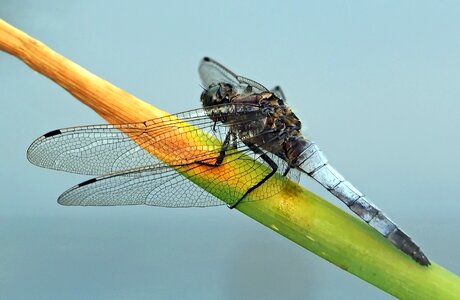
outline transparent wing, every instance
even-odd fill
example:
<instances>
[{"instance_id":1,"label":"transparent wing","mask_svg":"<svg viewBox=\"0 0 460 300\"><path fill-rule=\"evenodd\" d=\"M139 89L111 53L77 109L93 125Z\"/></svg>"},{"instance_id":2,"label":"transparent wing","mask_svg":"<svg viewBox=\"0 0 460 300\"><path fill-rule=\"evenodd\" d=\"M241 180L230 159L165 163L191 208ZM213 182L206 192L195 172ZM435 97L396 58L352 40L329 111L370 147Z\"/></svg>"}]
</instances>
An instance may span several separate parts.
<instances>
[{"instance_id":1,"label":"transparent wing","mask_svg":"<svg viewBox=\"0 0 460 300\"><path fill-rule=\"evenodd\" d=\"M206 176L206 172L212 172L217 168L225 168L221 166L217 167L204 166L196 164L172 167L164 165L159 165L146 168L137 169L129 172L113 174L91 179L69 189L59 197L58 202L62 205L95 206L142 205L149 205L167 207L202 207L222 205L226 204L215 196L223 197L230 205L242 197L245 191L254 185L267 175L269 169L249 160L243 169L252 169L253 175L249 176L244 170L234 171L231 176L227 176L228 187L218 185L219 177L204 184L203 189L191 181L199 175ZM285 176L274 181L274 177L251 193L262 199L266 198L280 191L287 179ZM290 172L290 177L297 181L300 174L297 170ZM181 175L184 171L192 172L194 175ZM234 186L244 187L239 191L235 191ZM229 174L220 174L224 176Z\"/></svg>"},{"instance_id":2,"label":"transparent wing","mask_svg":"<svg viewBox=\"0 0 460 300\"><path fill-rule=\"evenodd\" d=\"M241 76L237 76L238 79L241 84L245 84L250 86L254 89L251 90L256 93L260 93L268 91L268 89L266 88L261 84L255 81L245 77Z\"/></svg>"},{"instance_id":3,"label":"transparent wing","mask_svg":"<svg viewBox=\"0 0 460 300\"><path fill-rule=\"evenodd\" d=\"M158 166L141 169L126 173L120 173L91 179L71 188L62 194L58 199L58 203L62 205L93 206L145 205L149 205L167 207L202 207L222 205L225 203L199 187L172 168L160 165Z\"/></svg>"},{"instance_id":4,"label":"transparent wing","mask_svg":"<svg viewBox=\"0 0 460 300\"><path fill-rule=\"evenodd\" d=\"M157 164L162 162L145 149L148 149L164 153L164 160L176 165L189 163L197 160L214 159L219 155L223 142L229 131L229 127L238 123L248 124L264 122L264 117L257 106L226 105L213 108L233 120L225 124L213 122L203 109L199 109L138 123L115 125L92 125L55 130L45 134L34 141L27 151L27 156L30 162L41 167L75 173L98 176ZM197 139L208 146L195 146ZM177 140L186 140L191 143L178 143Z\"/></svg>"},{"instance_id":5,"label":"transparent wing","mask_svg":"<svg viewBox=\"0 0 460 300\"><path fill-rule=\"evenodd\" d=\"M51 131L34 141L28 151L28 159L35 164L44 167L72 172L105 176L90 180L69 190L61 196L59 202L68 205L104 205L143 204L174 207L201 206L210 206L222 204L215 196L226 200L230 204L242 198L245 193L264 179L272 170L260 153L255 153L247 147L243 140L239 139L229 130L233 127L260 121L263 117L257 107L251 106L230 105L218 108L220 113L226 112L227 124L213 123L202 109L139 123L119 125L99 125L78 127ZM279 175L286 173L287 165L284 160L272 154L268 153L278 168L278 173L250 194L262 200L280 191L288 177L297 181L300 174L297 170L290 170L287 177ZM198 138L208 146L196 146L192 144L178 144L179 140L192 140ZM211 193L205 192L189 180L195 181L201 178L211 178L202 185ZM231 137L228 141L223 161L217 166L213 166L221 155L224 143L227 137ZM156 149L159 153L168 153L162 158L169 163L164 163L150 153ZM264 132L259 132L261 140L269 140L263 137ZM271 138L270 143L280 142L275 138ZM229 186L222 188L221 182L226 182ZM183 118L188 124L186 124L177 117Z\"/></svg>"},{"instance_id":6,"label":"transparent wing","mask_svg":"<svg viewBox=\"0 0 460 300\"><path fill-rule=\"evenodd\" d=\"M241 199L246 192L255 186L270 174L272 170L258 154L251 152L234 151L226 156L223 163L218 166L203 165L199 163L191 163L186 165L172 166L161 164L103 176L91 179L69 189L59 197L58 202L63 205L98 206L135 205L139 204L167 207L200 207L215 206L225 204L220 198L230 205ZM284 186L288 178L298 181L300 173L297 169L288 171L288 176L282 176L277 172L262 185L249 194L257 199L264 199L278 193ZM288 169L284 160L270 154L271 159L277 164L279 172L284 172ZM201 182L200 187L193 182ZM252 198L246 197L243 202ZM240 160L237 164L233 164L236 160Z\"/></svg>"},{"instance_id":7,"label":"transparent wing","mask_svg":"<svg viewBox=\"0 0 460 300\"><path fill-rule=\"evenodd\" d=\"M200 77L205 88L206 88L213 84L224 83L228 83L236 87L240 87L244 89L245 87L249 86L253 87L253 92L258 93L267 91L269 90L259 83L245 77L237 75L219 63L208 57L204 57L199 66L199 71Z\"/></svg>"},{"instance_id":8,"label":"transparent wing","mask_svg":"<svg viewBox=\"0 0 460 300\"><path fill-rule=\"evenodd\" d=\"M275 96L285 101L286 103L286 98L284 93L280 86L275 86L271 91Z\"/></svg>"},{"instance_id":9,"label":"transparent wing","mask_svg":"<svg viewBox=\"0 0 460 300\"><path fill-rule=\"evenodd\" d=\"M203 84L205 88L206 88L213 84L217 84L223 82L231 84L237 87L240 83L237 77L239 77L228 69L215 61L207 57L204 57L201 62L199 68L199 74Z\"/></svg>"}]
</instances>

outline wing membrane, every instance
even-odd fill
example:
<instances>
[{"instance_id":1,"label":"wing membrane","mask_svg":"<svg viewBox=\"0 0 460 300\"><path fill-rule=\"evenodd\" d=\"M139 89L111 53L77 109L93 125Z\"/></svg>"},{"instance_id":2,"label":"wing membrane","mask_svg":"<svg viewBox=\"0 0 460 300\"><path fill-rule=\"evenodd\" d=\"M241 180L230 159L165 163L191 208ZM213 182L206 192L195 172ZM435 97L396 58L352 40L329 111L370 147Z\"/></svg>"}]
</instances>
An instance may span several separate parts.
<instances>
[{"instance_id":1,"label":"wing membrane","mask_svg":"<svg viewBox=\"0 0 460 300\"><path fill-rule=\"evenodd\" d=\"M175 165L184 164L199 160L211 160L219 155L223 141L228 133L229 126L241 123L250 123L253 119L259 122L263 121L264 117L256 106L225 105L218 108L220 113L224 114L233 120L225 124L213 122L202 109L185 112L167 117L155 119L144 122L118 125L94 125L55 130L40 137L32 143L27 152L28 159L33 163L42 167L76 173L97 176L159 164L160 160L144 149L155 149L166 154L164 160ZM189 140L190 144L178 144L177 140ZM200 146L196 146L195 139L200 139Z\"/></svg>"},{"instance_id":2,"label":"wing membrane","mask_svg":"<svg viewBox=\"0 0 460 300\"><path fill-rule=\"evenodd\" d=\"M211 194L206 192L197 186L192 182L170 167L158 165L158 166L136 170L126 173L115 174L92 179L71 188L65 192L59 197L58 202L63 205L94 206L144 205L149 205L167 207L201 207L223 205L224 203Z\"/></svg>"},{"instance_id":3,"label":"wing membrane","mask_svg":"<svg viewBox=\"0 0 460 300\"><path fill-rule=\"evenodd\" d=\"M263 86L263 85L250 79L236 74L231 71L219 63L210 58L206 57L200 62L199 71L200 77L205 88L207 88L211 85L221 83L228 83L235 87L239 87L243 89L248 85L253 87L253 92L259 93L264 92L269 90Z\"/></svg>"},{"instance_id":4,"label":"wing membrane","mask_svg":"<svg viewBox=\"0 0 460 300\"><path fill-rule=\"evenodd\" d=\"M275 86L272 90L271 88L271 92L274 93L275 96L283 100L284 101L286 101L286 98L284 93L280 86Z\"/></svg>"},{"instance_id":5,"label":"wing membrane","mask_svg":"<svg viewBox=\"0 0 460 300\"><path fill-rule=\"evenodd\" d=\"M149 205L167 207L198 207L215 206L224 204L219 198L224 199L230 205L240 199L244 193L263 179L271 170L259 156L253 152L244 153L237 151L228 155L222 164L218 166L206 166L195 163L178 166L170 166L163 164L112 174L91 179L69 189L59 197L58 202L63 205L98 206L133 205ZM251 193L259 199L264 199L280 191L288 178L298 181L300 174L299 170L290 170L287 177L282 176L278 173L264 184ZM270 156L278 165L283 173L287 167L283 160L275 156ZM238 159L244 159L238 164L231 165ZM200 187L194 182L201 182ZM200 177L209 178L203 181ZM247 201L246 197L243 201Z\"/></svg>"}]
</instances>

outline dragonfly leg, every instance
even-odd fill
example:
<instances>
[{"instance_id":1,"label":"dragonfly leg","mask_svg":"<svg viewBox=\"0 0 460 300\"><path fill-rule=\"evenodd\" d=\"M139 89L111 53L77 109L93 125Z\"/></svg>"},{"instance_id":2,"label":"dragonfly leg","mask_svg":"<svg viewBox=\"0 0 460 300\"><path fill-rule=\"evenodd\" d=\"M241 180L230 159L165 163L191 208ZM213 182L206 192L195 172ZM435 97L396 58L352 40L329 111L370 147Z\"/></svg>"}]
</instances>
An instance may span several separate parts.
<instances>
[{"instance_id":1,"label":"dragonfly leg","mask_svg":"<svg viewBox=\"0 0 460 300\"><path fill-rule=\"evenodd\" d=\"M246 196L264 183L275 174L278 169L278 165L265 153L252 143L246 142L245 144L254 152L258 154L260 154L260 158L262 158L272 169L272 171L268 174L260 181L256 184L247 190L243 196L234 203L228 206L231 209L235 208Z\"/></svg>"},{"instance_id":2,"label":"dragonfly leg","mask_svg":"<svg viewBox=\"0 0 460 300\"><path fill-rule=\"evenodd\" d=\"M216 159L214 163L210 163L202 161L197 161L196 163L200 165L208 166L212 167L216 167L222 164L223 161L225 157L227 149L229 148L230 142L231 137L235 135L230 131L227 134L225 139L222 145L219 155Z\"/></svg>"},{"instance_id":3,"label":"dragonfly leg","mask_svg":"<svg viewBox=\"0 0 460 300\"><path fill-rule=\"evenodd\" d=\"M289 172L291 169L290 167L287 167L283 174L281 175L285 177L286 177Z\"/></svg>"}]
</instances>

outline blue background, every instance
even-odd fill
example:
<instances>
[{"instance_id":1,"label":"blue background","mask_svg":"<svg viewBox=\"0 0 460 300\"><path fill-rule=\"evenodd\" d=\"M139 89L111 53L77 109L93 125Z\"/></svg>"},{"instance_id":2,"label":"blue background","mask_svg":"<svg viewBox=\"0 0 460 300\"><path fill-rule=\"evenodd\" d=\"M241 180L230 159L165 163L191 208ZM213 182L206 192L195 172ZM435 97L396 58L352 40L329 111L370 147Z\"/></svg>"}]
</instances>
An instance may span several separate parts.
<instances>
[{"instance_id":1,"label":"blue background","mask_svg":"<svg viewBox=\"0 0 460 300\"><path fill-rule=\"evenodd\" d=\"M305 132L321 146L333 165L366 194L421 245L429 258L456 273L460 273L460 201L458 191L460 180L460 103L460 6L457 1L365 1L290 2L206 1L199 2L133 1L121 4L114 1L25 1L3 0L0 4L0 16L84 67L139 97L169 112L181 111L199 106L200 85L197 70L199 60L207 54L240 74L270 86L281 84L290 104L306 125ZM2 127L0 154L0 299L392 299L387 294L315 256L236 211L220 208L198 209L169 209L150 207L118 207L88 208L60 206L55 202L60 193L87 177L40 169L29 164L25 156L28 145L39 135L56 128L104 122L99 116L74 99L61 88L11 56L0 52L0 123ZM303 178L301 183L343 208L341 204L308 178Z\"/></svg>"}]
</instances>

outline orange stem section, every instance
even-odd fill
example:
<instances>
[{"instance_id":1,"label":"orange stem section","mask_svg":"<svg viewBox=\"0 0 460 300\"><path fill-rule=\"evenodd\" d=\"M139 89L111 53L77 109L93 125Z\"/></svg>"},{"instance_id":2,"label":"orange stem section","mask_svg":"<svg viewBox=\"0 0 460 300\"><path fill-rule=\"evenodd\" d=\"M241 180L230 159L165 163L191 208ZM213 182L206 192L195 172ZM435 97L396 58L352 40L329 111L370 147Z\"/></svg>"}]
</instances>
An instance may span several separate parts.
<instances>
[{"instance_id":1,"label":"orange stem section","mask_svg":"<svg viewBox=\"0 0 460 300\"><path fill-rule=\"evenodd\" d=\"M169 114L141 100L90 72L51 49L39 41L1 20L0 21L0 45L1 49L23 60L28 66L49 78L64 88L77 99L92 109L111 124L143 122L147 120L157 119L149 122L149 131L141 136L130 135L128 126L125 132L134 140L148 151L167 163L169 158L177 162L181 159L176 156L181 155L185 164L188 157L197 157L196 151L197 147L193 139L185 140L179 140L180 134L176 133L180 127L178 122L166 129L167 124L161 124L161 119L156 118L169 116ZM150 147L157 136L162 136L162 148ZM143 124L137 124L136 127L143 126ZM181 153L176 149L181 149Z\"/></svg>"},{"instance_id":2,"label":"orange stem section","mask_svg":"<svg viewBox=\"0 0 460 300\"><path fill-rule=\"evenodd\" d=\"M77 99L87 105L110 123L129 123L151 119L167 115L167 113L158 109L115 86L103 79L91 73L75 63L62 56L45 45L0 19L0 49L17 57L26 63L29 67L51 79L64 88Z\"/></svg>"}]
</instances>

